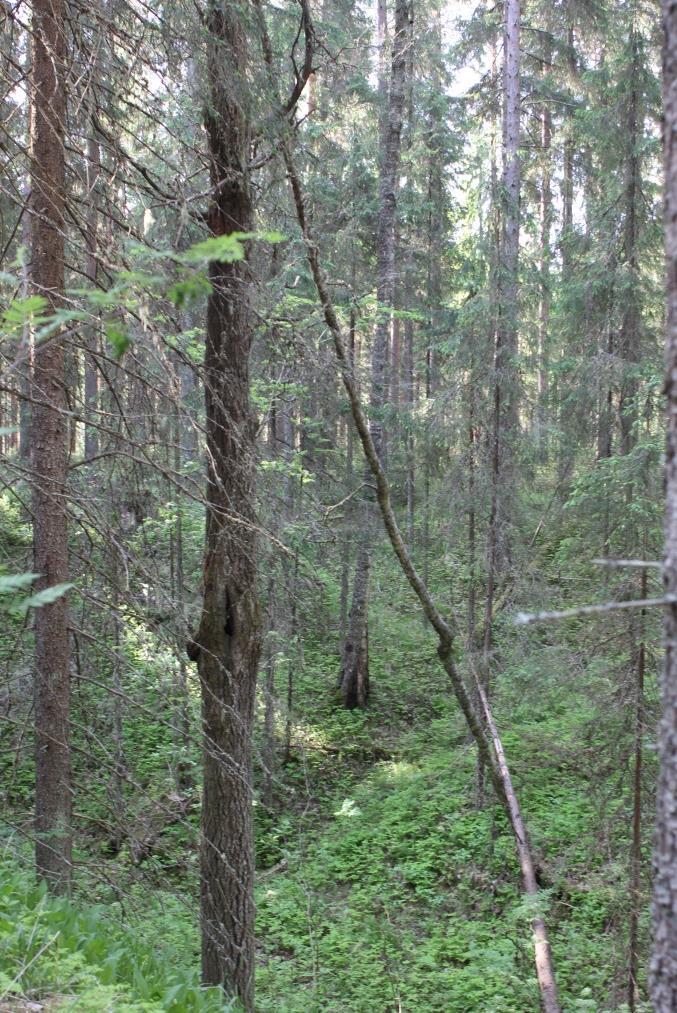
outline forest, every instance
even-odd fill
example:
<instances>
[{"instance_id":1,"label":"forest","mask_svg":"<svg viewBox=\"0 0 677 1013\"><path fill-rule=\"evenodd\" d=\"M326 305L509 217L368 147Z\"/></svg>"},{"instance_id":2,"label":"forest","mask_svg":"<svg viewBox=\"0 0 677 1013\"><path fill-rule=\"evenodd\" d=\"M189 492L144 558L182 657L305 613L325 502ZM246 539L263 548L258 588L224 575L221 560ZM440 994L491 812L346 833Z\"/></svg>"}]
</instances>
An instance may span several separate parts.
<instances>
[{"instance_id":1,"label":"forest","mask_svg":"<svg viewBox=\"0 0 677 1013\"><path fill-rule=\"evenodd\" d=\"M677 1011L677 0L0 0L0 1011L101 1013L538 1013Z\"/></svg>"}]
</instances>

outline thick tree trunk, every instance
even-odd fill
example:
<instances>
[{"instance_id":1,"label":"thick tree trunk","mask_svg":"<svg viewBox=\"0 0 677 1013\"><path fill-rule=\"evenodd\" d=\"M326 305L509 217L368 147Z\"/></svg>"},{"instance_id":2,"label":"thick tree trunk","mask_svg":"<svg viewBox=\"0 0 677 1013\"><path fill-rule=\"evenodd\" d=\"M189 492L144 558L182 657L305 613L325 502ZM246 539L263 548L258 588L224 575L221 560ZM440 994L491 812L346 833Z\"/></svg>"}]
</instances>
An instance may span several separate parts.
<instances>
[{"instance_id":1,"label":"thick tree trunk","mask_svg":"<svg viewBox=\"0 0 677 1013\"><path fill-rule=\"evenodd\" d=\"M671 605L665 608L665 658L662 682L662 713L658 741L660 768L657 793L657 815L655 840L654 939L651 966L651 999L655 1013L672 1013L677 1007L677 813L677 605ZM664 78L663 89L665 114L664 139L666 202L665 214L667 269L666 383L668 432L667 437L664 585L667 593L677 594L677 0L663 0L664 52L663 58Z\"/></svg>"},{"instance_id":2,"label":"thick tree trunk","mask_svg":"<svg viewBox=\"0 0 677 1013\"><path fill-rule=\"evenodd\" d=\"M247 261L210 264L211 293L208 301L205 359L205 388L208 474L203 611L191 655L197 658L201 684L204 743L204 782L202 808L201 877L202 980L207 985L221 984L228 995L237 995L247 1011L254 1009L254 938L252 792L252 730L257 669L260 652L260 626L256 587L256 548L254 504L255 428L249 400L249 359L253 328L247 299L251 273ZM207 45L209 96L205 117L215 197L208 217L213 235L251 230L254 219L248 171L250 137L244 85L248 69L247 37L239 4L214 1L207 12Z\"/></svg>"},{"instance_id":3,"label":"thick tree trunk","mask_svg":"<svg viewBox=\"0 0 677 1013\"><path fill-rule=\"evenodd\" d=\"M32 254L31 277L34 292L45 297L53 310L58 309L64 290L65 116L66 9L63 0L35 0L33 7L33 69L34 131L32 158ZM71 797L69 735L70 689L67 600L65 596L35 612L36 824L36 869L55 892L68 892L71 879ZM31 431L32 450L34 570L40 575L35 586L37 591L66 581L68 569L67 482L68 439L65 356L63 343L58 337L36 348L32 386L33 412Z\"/></svg>"}]
</instances>

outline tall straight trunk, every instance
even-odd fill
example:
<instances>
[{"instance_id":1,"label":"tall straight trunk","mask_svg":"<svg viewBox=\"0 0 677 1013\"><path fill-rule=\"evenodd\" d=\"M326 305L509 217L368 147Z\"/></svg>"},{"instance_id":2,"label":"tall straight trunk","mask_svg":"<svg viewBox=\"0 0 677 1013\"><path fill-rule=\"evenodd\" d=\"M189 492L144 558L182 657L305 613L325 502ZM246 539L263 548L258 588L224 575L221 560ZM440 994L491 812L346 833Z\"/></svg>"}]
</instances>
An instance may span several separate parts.
<instances>
[{"instance_id":1,"label":"tall straight trunk","mask_svg":"<svg viewBox=\"0 0 677 1013\"><path fill-rule=\"evenodd\" d=\"M634 1013L639 996L638 980L639 958L639 945L638 941L639 919L642 910L641 887L642 857L641 851L643 742L645 733L645 708L644 689L646 656L645 641L645 629L646 609L640 611L638 637L635 633L634 620L631 620L631 644L636 678L635 689L635 739L634 750L632 835L630 869L630 905L628 977L628 1003L630 1011ZM644 568L641 573L640 598L647 598L647 572Z\"/></svg>"},{"instance_id":2,"label":"tall straight trunk","mask_svg":"<svg viewBox=\"0 0 677 1013\"><path fill-rule=\"evenodd\" d=\"M552 120L550 108L544 95L544 102L541 114L541 157L542 161L540 203L540 258L539 263L540 285L538 337L538 379L536 421L536 442L542 457L546 452L546 426L549 378L549 351L548 346L550 314L551 262L550 239L552 223L552 194L551 181L552 169L550 157L552 129ZM544 74L549 73L551 56L549 45L545 55Z\"/></svg>"},{"instance_id":3,"label":"tall straight trunk","mask_svg":"<svg viewBox=\"0 0 677 1013\"><path fill-rule=\"evenodd\" d=\"M98 220L98 184L100 172L100 147L94 135L94 126L90 124L90 132L87 142L87 193L88 203L86 225L86 245L85 274L92 286L96 287L98 271L98 244L97 240ZM98 452L98 431L96 427L96 413L98 406L98 372L94 356L97 350L98 336L97 324L93 324L89 330L84 365L85 421L85 459L94 458Z\"/></svg>"},{"instance_id":4,"label":"tall straight trunk","mask_svg":"<svg viewBox=\"0 0 677 1013\"><path fill-rule=\"evenodd\" d=\"M501 389L502 437L512 451L518 422L518 389L517 368L518 340L518 277L520 208L520 0L506 0L504 8L503 134L503 210L499 276L499 317L497 339L497 372ZM503 480L505 481L509 455L503 446Z\"/></svg>"},{"instance_id":5,"label":"tall straight trunk","mask_svg":"<svg viewBox=\"0 0 677 1013\"><path fill-rule=\"evenodd\" d=\"M518 284L520 205L520 0L506 0L504 7L503 34L503 76L502 121L503 147L501 219L499 237L496 277L496 315L492 436L492 486L487 555L488 588L485 611L489 621L489 629L485 629L485 636L490 638L494 588L498 572L506 574L511 562L511 518L515 495L515 457L518 428Z\"/></svg>"},{"instance_id":6,"label":"tall straight trunk","mask_svg":"<svg viewBox=\"0 0 677 1013\"><path fill-rule=\"evenodd\" d=\"M518 341L517 316L520 195L520 0L505 0L503 23L502 166L502 199L500 203L500 226L498 230L495 281L496 326L494 340L494 370L492 420L490 448L491 487L486 556L486 581L482 654L479 678L481 688L488 698L490 694L490 672L496 587L499 577L507 572L511 558L510 522L515 492L515 447L518 425L518 390L517 367ZM477 769L478 801L482 804L484 792L484 761L480 754ZM495 170L492 164L492 190L496 195Z\"/></svg>"},{"instance_id":7,"label":"tall straight trunk","mask_svg":"<svg viewBox=\"0 0 677 1013\"><path fill-rule=\"evenodd\" d=\"M641 200L641 186L639 146L642 130L638 88L639 57L637 31L633 23L630 38L631 60L631 79L626 108L626 135L628 146L625 174L625 205L623 247L623 260L629 276L629 283L625 296L626 303L623 314L619 340L619 350L624 362L624 374L621 384L619 403L621 442L621 451L624 455L630 452L635 442L636 408L634 401L639 386L634 371L639 360L640 305L638 286L638 206Z\"/></svg>"},{"instance_id":8,"label":"tall straight trunk","mask_svg":"<svg viewBox=\"0 0 677 1013\"><path fill-rule=\"evenodd\" d=\"M414 535L415 497L415 453L413 425L414 396L415 392L414 377L414 320L408 317L405 321L405 336L403 362L404 366L404 396L407 407L407 426L405 436L406 474L407 526L407 541L409 548L413 549Z\"/></svg>"},{"instance_id":9,"label":"tall straight trunk","mask_svg":"<svg viewBox=\"0 0 677 1013\"><path fill-rule=\"evenodd\" d=\"M20 458L25 462L30 462L31 453L30 438L31 416L31 407L30 403L32 375L34 356L34 345L33 332L30 321L26 320L23 327L22 342L25 357L20 367L20 388L19 445ZM29 256L28 252L31 248L31 214L25 213L22 225L22 239L26 252L25 259L22 265L22 298L29 298L31 288ZM27 203L31 202L29 197Z\"/></svg>"},{"instance_id":10,"label":"tall straight trunk","mask_svg":"<svg viewBox=\"0 0 677 1013\"><path fill-rule=\"evenodd\" d=\"M24 323L22 338L22 345L25 358L20 367L20 420L19 451L21 460L30 466L31 450L30 432L32 411L30 402L32 389L32 374L34 363L34 344L33 329L29 320ZM21 225L22 242L25 252L22 267L22 298L28 298L31 293L31 265L32 243L31 212L32 197L30 184L26 186L25 199L25 209ZM32 69L32 63L34 46L30 34L26 32L25 45L26 50L25 65L27 92L27 107L26 116L29 159L33 158L35 135L35 121L36 107Z\"/></svg>"},{"instance_id":11,"label":"tall straight trunk","mask_svg":"<svg viewBox=\"0 0 677 1013\"><path fill-rule=\"evenodd\" d=\"M33 7L33 64L34 134L32 156L31 234L32 244L31 282L34 292L45 297L52 311L60 306L64 289L65 127L66 8L64 0L35 0ZM63 597L35 611L35 687L36 773L35 824L37 870L55 892L68 892L71 882L71 791L69 738L70 686L67 598ZM35 586L37 591L67 581L68 563L67 484L68 440L65 351L63 341L58 337L36 348L32 386L33 412L31 431L33 488L32 494L34 569L40 575Z\"/></svg>"},{"instance_id":12,"label":"tall straight trunk","mask_svg":"<svg viewBox=\"0 0 677 1013\"><path fill-rule=\"evenodd\" d=\"M658 738L659 770L654 862L655 870L653 909L654 935L651 969L651 1000L655 1013L669 1013L677 1008L677 861L677 604L665 608L665 658L661 690L662 712ZM664 34L663 67L665 186L666 205L665 212L667 271L666 393L667 399L667 427L665 553L663 576L665 592L677 595L677 0L661 0Z\"/></svg>"},{"instance_id":13,"label":"tall straight trunk","mask_svg":"<svg viewBox=\"0 0 677 1013\"><path fill-rule=\"evenodd\" d=\"M250 269L247 259L233 263L211 263L209 274L212 287L208 302L204 367L208 471L203 606L196 642L189 644L191 657L198 662L202 699L204 777L200 847L201 889L202 975L204 985L222 985L228 995L236 995L247 1011L254 1009L254 860L252 814L252 733L257 669L260 652L260 622L256 588L255 479L255 425L249 401L249 360L252 337L252 321L249 307ZM205 115L214 196L208 213L213 236L253 229L253 207L249 176L250 134L247 105L248 44L241 6L228 0L213 0L207 11L207 64L209 92Z\"/></svg>"},{"instance_id":14,"label":"tall straight trunk","mask_svg":"<svg viewBox=\"0 0 677 1013\"><path fill-rule=\"evenodd\" d=\"M177 749L179 757L176 770L178 788L184 790L190 783L188 762L190 747L190 707L187 666L185 657L180 649L180 644L185 638L186 618L183 521L180 499L176 497L176 515L174 525L174 560L175 566L174 599L179 628L179 669L176 690L175 732ZM181 474L182 466L180 392L180 379L177 377L175 400L172 408L173 422L173 466L176 476ZM180 369L180 362L175 368Z\"/></svg>"},{"instance_id":15,"label":"tall straight trunk","mask_svg":"<svg viewBox=\"0 0 677 1013\"><path fill-rule=\"evenodd\" d=\"M350 566L350 526L347 518L342 538L341 561L340 620L340 636L341 652L344 648L348 631L349 572ZM352 421L350 417L346 419L346 467L345 478L346 488L350 490L353 484L354 432ZM351 364L354 369L355 362L355 347L356 315L354 301L351 301L349 333L349 353ZM355 258L353 254L352 273L351 300L354 299L356 276Z\"/></svg>"},{"instance_id":16,"label":"tall straight trunk","mask_svg":"<svg viewBox=\"0 0 677 1013\"><path fill-rule=\"evenodd\" d=\"M566 114L563 159L563 172L561 193L562 199L562 224L560 242L563 280L567 282L571 278L572 256L573 221L574 171L574 159L575 149L573 131L573 109L568 109ZM567 0L566 9L567 22L566 61L571 87L577 77L576 44L571 0Z\"/></svg>"},{"instance_id":17,"label":"tall straight trunk","mask_svg":"<svg viewBox=\"0 0 677 1013\"><path fill-rule=\"evenodd\" d=\"M387 361L390 332L390 323L395 294L395 249L397 186L401 148L401 136L405 95L407 52L410 24L410 0L396 0L394 33L387 116L381 135L379 202L377 234L377 316L372 345L370 405L370 432L380 460L384 460L385 436L382 415L388 392ZM366 703L369 689L367 640L368 608L368 592L371 564L372 508L367 504L368 517L357 556L352 605L348 633L343 652L341 680L341 694L346 707L363 707Z\"/></svg>"}]
</instances>

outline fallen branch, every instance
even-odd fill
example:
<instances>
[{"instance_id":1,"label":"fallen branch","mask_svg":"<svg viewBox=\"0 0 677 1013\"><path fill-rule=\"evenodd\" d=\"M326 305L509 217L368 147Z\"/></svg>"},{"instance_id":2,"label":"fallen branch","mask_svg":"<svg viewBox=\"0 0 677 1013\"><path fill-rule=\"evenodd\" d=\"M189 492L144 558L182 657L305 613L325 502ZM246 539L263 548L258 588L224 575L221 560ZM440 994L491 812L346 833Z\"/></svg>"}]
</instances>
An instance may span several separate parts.
<instances>
[{"instance_id":1,"label":"fallen branch","mask_svg":"<svg viewBox=\"0 0 677 1013\"><path fill-rule=\"evenodd\" d=\"M527 625L539 622L564 620L589 615L604 614L614 611L620 611L651 607L656 607L677 604L677 595L669 594L659 598L647 599L636 599L624 601L615 601L594 605L590 605L559 611L543 611L532 613L521 612L517 614L514 621L515 625Z\"/></svg>"},{"instance_id":2,"label":"fallen branch","mask_svg":"<svg viewBox=\"0 0 677 1013\"><path fill-rule=\"evenodd\" d=\"M631 559L619 559L597 558L592 560L592 564L614 568L626 568L655 569L662 570L663 566L662 562L653 560L651 561Z\"/></svg>"},{"instance_id":3,"label":"fallen branch","mask_svg":"<svg viewBox=\"0 0 677 1013\"><path fill-rule=\"evenodd\" d=\"M486 694L480 693L484 722L477 712L454 660L455 624L442 615L415 567L399 528L392 504L389 485L370 432L368 421L360 399L351 361L343 334L320 262L318 248L310 229L303 192L290 147L287 126L283 121L281 148L310 268L326 322L333 339L342 379L351 407L353 418L367 462L375 478L377 499L387 533L402 570L438 637L438 655L485 764L498 797L509 819L515 840L522 874L523 892L530 897L537 897L539 892L533 859L507 762ZM537 977L545 1013L560 1013L560 1009L546 928L543 918L538 914L532 919Z\"/></svg>"}]
</instances>

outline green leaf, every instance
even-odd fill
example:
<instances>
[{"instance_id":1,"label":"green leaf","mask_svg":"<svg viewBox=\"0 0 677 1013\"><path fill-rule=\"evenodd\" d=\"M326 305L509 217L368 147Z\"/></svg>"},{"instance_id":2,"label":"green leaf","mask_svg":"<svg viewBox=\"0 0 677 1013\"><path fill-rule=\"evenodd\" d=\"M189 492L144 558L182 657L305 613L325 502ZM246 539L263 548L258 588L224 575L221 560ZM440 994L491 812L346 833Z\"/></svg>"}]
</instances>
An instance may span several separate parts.
<instances>
[{"instance_id":1,"label":"green leaf","mask_svg":"<svg viewBox=\"0 0 677 1013\"><path fill-rule=\"evenodd\" d=\"M22 326L29 321L42 323L46 320L45 313L48 307L48 300L44 297L35 295L24 299L14 300L5 311L2 318L2 327L7 328L16 328Z\"/></svg>"},{"instance_id":2,"label":"green leaf","mask_svg":"<svg viewBox=\"0 0 677 1013\"><path fill-rule=\"evenodd\" d=\"M106 324L105 329L107 339L113 350L115 357L120 359L132 343L131 339L127 333L115 325L111 324Z\"/></svg>"},{"instance_id":3,"label":"green leaf","mask_svg":"<svg viewBox=\"0 0 677 1013\"><path fill-rule=\"evenodd\" d=\"M178 308L194 303L204 296L211 292L211 286L207 278L200 274L196 274L184 279L178 281L169 287L167 294L172 303Z\"/></svg>"},{"instance_id":4,"label":"green leaf","mask_svg":"<svg viewBox=\"0 0 677 1013\"><path fill-rule=\"evenodd\" d=\"M195 244L177 258L181 262L188 264L209 264L210 262L229 263L244 259L245 255L245 242L251 240L258 240L271 243L276 243L284 241L285 237L277 231L266 231L264 232L234 232L227 235L215 236Z\"/></svg>"},{"instance_id":5,"label":"green leaf","mask_svg":"<svg viewBox=\"0 0 677 1013\"><path fill-rule=\"evenodd\" d=\"M207 264L211 262L230 263L244 259L245 253L244 241L256 238L256 233L235 232L227 235L215 236L195 244L182 254L180 258L182 262L192 264Z\"/></svg>"},{"instance_id":6,"label":"green leaf","mask_svg":"<svg viewBox=\"0 0 677 1013\"><path fill-rule=\"evenodd\" d=\"M60 598L67 593L70 589L74 587L74 583L61 583L46 588L25 600L20 603L20 609L24 614L30 608L38 608L52 603Z\"/></svg>"},{"instance_id":7,"label":"green leaf","mask_svg":"<svg viewBox=\"0 0 677 1013\"><path fill-rule=\"evenodd\" d=\"M40 575L35 573L25 573L21 574L5 575L0 576L0 594L12 593L30 586Z\"/></svg>"}]
</instances>

